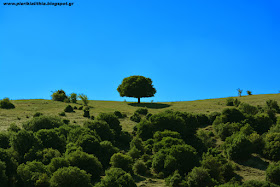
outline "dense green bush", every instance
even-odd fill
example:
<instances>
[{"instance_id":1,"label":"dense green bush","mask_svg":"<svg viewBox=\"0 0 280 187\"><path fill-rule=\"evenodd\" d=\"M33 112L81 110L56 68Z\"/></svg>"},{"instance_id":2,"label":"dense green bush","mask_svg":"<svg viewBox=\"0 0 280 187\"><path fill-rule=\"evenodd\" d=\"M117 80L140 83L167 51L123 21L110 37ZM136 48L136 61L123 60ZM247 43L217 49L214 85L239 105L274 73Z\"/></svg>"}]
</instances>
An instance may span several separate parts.
<instances>
[{"instance_id":1,"label":"dense green bush","mask_svg":"<svg viewBox=\"0 0 280 187\"><path fill-rule=\"evenodd\" d=\"M278 185L271 183L267 181L263 181L249 180L250 181L245 181L242 185L242 187L279 187Z\"/></svg>"},{"instance_id":2,"label":"dense green bush","mask_svg":"<svg viewBox=\"0 0 280 187\"><path fill-rule=\"evenodd\" d=\"M113 144L109 141L103 141L101 142L100 143L100 149L98 157L104 168L108 168L110 164L109 163L112 156L114 154L120 151L119 150L117 147L113 146Z\"/></svg>"},{"instance_id":3,"label":"dense green bush","mask_svg":"<svg viewBox=\"0 0 280 187\"><path fill-rule=\"evenodd\" d=\"M242 125L239 123L232 123L228 122L226 123L222 123L214 124L213 126L216 133L222 140L225 140L226 138L239 131Z\"/></svg>"},{"instance_id":4,"label":"dense green bush","mask_svg":"<svg viewBox=\"0 0 280 187\"><path fill-rule=\"evenodd\" d=\"M178 171L177 169L174 173L165 179L166 181L166 183L168 186L175 187L183 186L184 185L180 183L182 183L182 178L179 172Z\"/></svg>"},{"instance_id":5,"label":"dense green bush","mask_svg":"<svg viewBox=\"0 0 280 187\"><path fill-rule=\"evenodd\" d=\"M133 159L130 156L122 154L123 153L116 153L111 157L110 161L110 165L111 163L112 167L115 167L120 168L127 172L132 172Z\"/></svg>"},{"instance_id":6,"label":"dense green bush","mask_svg":"<svg viewBox=\"0 0 280 187\"><path fill-rule=\"evenodd\" d=\"M90 114L89 110L83 110L84 112L83 117L85 117L90 118Z\"/></svg>"},{"instance_id":7,"label":"dense green bush","mask_svg":"<svg viewBox=\"0 0 280 187\"><path fill-rule=\"evenodd\" d=\"M249 158L254 149L253 148L252 144L248 138L247 136L242 133L236 133L226 139L224 146L227 157L233 160L245 160Z\"/></svg>"},{"instance_id":8,"label":"dense green bush","mask_svg":"<svg viewBox=\"0 0 280 187\"><path fill-rule=\"evenodd\" d=\"M18 166L17 171L18 175L22 181L23 182L23 186L35 186L36 183L39 179L40 181L40 176L43 174L48 174L48 172L47 167L41 162L35 161L29 162L29 161L27 162L22 164Z\"/></svg>"},{"instance_id":9,"label":"dense green bush","mask_svg":"<svg viewBox=\"0 0 280 187\"><path fill-rule=\"evenodd\" d=\"M254 116L254 121L251 125L254 129L254 130L260 134L262 134L266 132L272 127L273 123L273 122L270 118L268 114L262 113L260 113Z\"/></svg>"},{"instance_id":10,"label":"dense green bush","mask_svg":"<svg viewBox=\"0 0 280 187\"><path fill-rule=\"evenodd\" d=\"M238 108L239 108L239 110L243 113L245 113L250 115L254 115L258 113L258 108L249 104L245 103L241 103Z\"/></svg>"},{"instance_id":11,"label":"dense green bush","mask_svg":"<svg viewBox=\"0 0 280 187\"><path fill-rule=\"evenodd\" d=\"M94 154L96 155L100 151L100 147L99 138L93 135L87 134L83 136L80 136L76 143L77 143L77 145L82 147L83 151L90 154Z\"/></svg>"},{"instance_id":12,"label":"dense green bush","mask_svg":"<svg viewBox=\"0 0 280 187\"><path fill-rule=\"evenodd\" d=\"M280 112L280 109L278 104L277 101L273 100L268 100L267 99L266 104L267 109L273 110L278 113Z\"/></svg>"},{"instance_id":13,"label":"dense green bush","mask_svg":"<svg viewBox=\"0 0 280 187\"><path fill-rule=\"evenodd\" d=\"M50 148L46 148L40 151L36 152L36 156L37 158L36 160L40 161L44 164L49 164L53 158L56 158L61 156L61 154L58 150Z\"/></svg>"},{"instance_id":14,"label":"dense green bush","mask_svg":"<svg viewBox=\"0 0 280 187\"><path fill-rule=\"evenodd\" d=\"M66 141L65 137L58 134L58 132L53 129L41 129L36 133L36 137L42 142L42 146L45 148L51 148L59 150L60 152L64 152L65 151Z\"/></svg>"},{"instance_id":15,"label":"dense green bush","mask_svg":"<svg viewBox=\"0 0 280 187\"><path fill-rule=\"evenodd\" d=\"M12 133L16 133L20 131L22 129L20 128L14 123L12 123L7 130L8 132Z\"/></svg>"},{"instance_id":16,"label":"dense green bush","mask_svg":"<svg viewBox=\"0 0 280 187\"><path fill-rule=\"evenodd\" d=\"M77 94L75 93L71 93L69 98L71 103L76 103L77 101Z\"/></svg>"},{"instance_id":17,"label":"dense green bush","mask_svg":"<svg viewBox=\"0 0 280 187\"><path fill-rule=\"evenodd\" d=\"M59 117L45 116L38 116L40 117L33 118L25 123L23 124L23 128L27 130L30 130L35 132L40 130L41 129L51 129L59 127L63 125L65 125Z\"/></svg>"},{"instance_id":18,"label":"dense green bush","mask_svg":"<svg viewBox=\"0 0 280 187\"><path fill-rule=\"evenodd\" d=\"M135 182L130 174L125 172L125 171L120 168L113 168L113 167L111 168L104 173L106 174L104 178L102 178L101 182L96 185L96 187L119 187L123 186L128 187L136 187L136 186Z\"/></svg>"},{"instance_id":19,"label":"dense green bush","mask_svg":"<svg viewBox=\"0 0 280 187\"><path fill-rule=\"evenodd\" d=\"M141 175L145 175L147 173L147 169L148 170L146 165L144 161L142 160L138 160L134 163L133 168L134 173Z\"/></svg>"},{"instance_id":20,"label":"dense green bush","mask_svg":"<svg viewBox=\"0 0 280 187\"><path fill-rule=\"evenodd\" d=\"M102 120L108 123L111 129L115 130L116 133L120 133L122 129L121 124L120 126L120 121L118 119L114 114L110 113L101 113L97 116L97 120Z\"/></svg>"},{"instance_id":21,"label":"dense green bush","mask_svg":"<svg viewBox=\"0 0 280 187\"><path fill-rule=\"evenodd\" d=\"M241 102L236 98L234 98L230 97L226 99L226 106L234 106L238 107L239 106Z\"/></svg>"},{"instance_id":22,"label":"dense green bush","mask_svg":"<svg viewBox=\"0 0 280 187\"><path fill-rule=\"evenodd\" d=\"M270 182L274 183L278 185L280 185L280 162L276 163L274 163L269 165L266 171L266 180Z\"/></svg>"},{"instance_id":23,"label":"dense green bush","mask_svg":"<svg viewBox=\"0 0 280 187\"><path fill-rule=\"evenodd\" d=\"M183 139L181 138L181 134L180 133L168 130L163 130L165 131L159 131L155 132L153 136L154 140L158 142L160 141L165 137L170 137L179 139Z\"/></svg>"},{"instance_id":24,"label":"dense green bush","mask_svg":"<svg viewBox=\"0 0 280 187\"><path fill-rule=\"evenodd\" d=\"M265 139L265 145L263 151L263 155L266 157L275 161L279 161L280 159L280 133L267 133Z\"/></svg>"},{"instance_id":25,"label":"dense green bush","mask_svg":"<svg viewBox=\"0 0 280 187\"><path fill-rule=\"evenodd\" d=\"M4 99L0 101L0 108L5 109L11 109L15 108L14 104L11 103L9 99L10 98L4 98Z\"/></svg>"},{"instance_id":26,"label":"dense green bush","mask_svg":"<svg viewBox=\"0 0 280 187\"><path fill-rule=\"evenodd\" d=\"M131 121L137 122L137 123L141 121L141 117L140 114L135 112L130 118Z\"/></svg>"},{"instance_id":27,"label":"dense green bush","mask_svg":"<svg viewBox=\"0 0 280 187\"><path fill-rule=\"evenodd\" d=\"M85 187L92 187L90 178L91 175L86 173L86 171L82 170L77 167L74 167L71 166L67 167L60 168L55 172L54 172L50 180L50 183L52 187L74 187L78 186Z\"/></svg>"},{"instance_id":28,"label":"dense green bush","mask_svg":"<svg viewBox=\"0 0 280 187\"><path fill-rule=\"evenodd\" d=\"M217 117L213 123L214 125L220 123L225 123L229 122L232 123L236 122L240 122L245 119L245 117L241 111L235 108L228 108L224 109L219 117Z\"/></svg>"},{"instance_id":29,"label":"dense green bush","mask_svg":"<svg viewBox=\"0 0 280 187\"><path fill-rule=\"evenodd\" d=\"M8 133L2 132L0 132L0 148L2 148L6 149L10 147L9 142L10 137Z\"/></svg>"},{"instance_id":30,"label":"dense green bush","mask_svg":"<svg viewBox=\"0 0 280 187\"><path fill-rule=\"evenodd\" d=\"M186 143L181 139L170 137L165 137L160 141L155 143L153 149L154 152L156 152L160 150L161 149L165 149L170 148L174 145L182 145Z\"/></svg>"},{"instance_id":31,"label":"dense green bush","mask_svg":"<svg viewBox=\"0 0 280 187\"><path fill-rule=\"evenodd\" d=\"M126 114L124 114L119 111L115 111L114 114L116 116L119 118L123 118L126 117Z\"/></svg>"},{"instance_id":32,"label":"dense green bush","mask_svg":"<svg viewBox=\"0 0 280 187\"><path fill-rule=\"evenodd\" d=\"M73 152L68 155L67 154L67 159L69 162L71 166L75 166L81 169L86 171L87 173L91 174L92 180L98 180L100 177L103 171L103 168L101 163L100 162L94 155L90 154L80 151L77 151Z\"/></svg>"},{"instance_id":33,"label":"dense green bush","mask_svg":"<svg viewBox=\"0 0 280 187\"><path fill-rule=\"evenodd\" d=\"M148 109L146 108L140 108L136 110L135 113L142 114L143 115L147 115L148 111Z\"/></svg>"},{"instance_id":34,"label":"dense green bush","mask_svg":"<svg viewBox=\"0 0 280 187\"><path fill-rule=\"evenodd\" d=\"M212 131L208 131L203 129L199 129L197 132L196 136L197 134L197 136L207 148L214 147L215 147L215 143L216 141L213 137L213 133Z\"/></svg>"},{"instance_id":35,"label":"dense green bush","mask_svg":"<svg viewBox=\"0 0 280 187\"><path fill-rule=\"evenodd\" d=\"M6 165L4 161L3 163L0 159L0 182L1 186L8 186L8 178L6 174Z\"/></svg>"},{"instance_id":36,"label":"dense green bush","mask_svg":"<svg viewBox=\"0 0 280 187\"><path fill-rule=\"evenodd\" d=\"M74 112L74 110L72 106L71 105L67 105L64 110L64 112L70 112L68 113L73 112Z\"/></svg>"},{"instance_id":37,"label":"dense green bush","mask_svg":"<svg viewBox=\"0 0 280 187\"><path fill-rule=\"evenodd\" d=\"M33 116L34 117L38 117L43 115L44 114L40 112L36 112Z\"/></svg>"},{"instance_id":38,"label":"dense green bush","mask_svg":"<svg viewBox=\"0 0 280 187\"><path fill-rule=\"evenodd\" d=\"M67 97L65 91L61 89L62 90L58 90L55 92L53 92L52 96L51 94L52 100L57 101L62 101L63 102L66 98L67 100Z\"/></svg>"},{"instance_id":39,"label":"dense green bush","mask_svg":"<svg viewBox=\"0 0 280 187\"><path fill-rule=\"evenodd\" d=\"M84 123L84 127L88 128L93 131L97 131L96 132L100 137L102 141L107 140L112 141L114 138L114 134L107 122L103 121L85 121Z\"/></svg>"},{"instance_id":40,"label":"dense green bush","mask_svg":"<svg viewBox=\"0 0 280 187\"><path fill-rule=\"evenodd\" d=\"M79 94L78 98L79 97L81 99L85 106L88 106L89 101L87 96L83 94Z\"/></svg>"},{"instance_id":41,"label":"dense green bush","mask_svg":"<svg viewBox=\"0 0 280 187\"><path fill-rule=\"evenodd\" d=\"M208 117L209 121L209 124L213 124L214 120L219 116L222 114L218 112L213 112L211 113L210 113Z\"/></svg>"},{"instance_id":42,"label":"dense green bush","mask_svg":"<svg viewBox=\"0 0 280 187\"><path fill-rule=\"evenodd\" d=\"M70 166L69 161L67 159L60 157L54 157L53 159L52 157L50 164L49 162L48 168L51 173L53 173L59 169L60 168L66 167Z\"/></svg>"},{"instance_id":43,"label":"dense green bush","mask_svg":"<svg viewBox=\"0 0 280 187\"><path fill-rule=\"evenodd\" d=\"M186 183L188 187L210 187L214 186L218 183L212 179L209 174L207 170L201 167L194 167L191 172L189 172L186 178Z\"/></svg>"}]
</instances>

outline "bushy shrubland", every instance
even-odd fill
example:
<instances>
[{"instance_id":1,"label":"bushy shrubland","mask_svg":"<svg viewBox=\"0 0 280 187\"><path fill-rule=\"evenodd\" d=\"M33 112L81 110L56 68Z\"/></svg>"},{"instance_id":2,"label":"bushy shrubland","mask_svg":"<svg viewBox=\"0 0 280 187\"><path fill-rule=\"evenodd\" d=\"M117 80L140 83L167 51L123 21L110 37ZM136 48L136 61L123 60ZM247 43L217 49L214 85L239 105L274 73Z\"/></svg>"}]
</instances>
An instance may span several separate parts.
<instances>
[{"instance_id":1,"label":"bushy shrubland","mask_svg":"<svg viewBox=\"0 0 280 187\"><path fill-rule=\"evenodd\" d=\"M147 169L148 170L146 165L144 161L142 160L138 160L134 163L133 168L134 173L141 175L145 175L147 173Z\"/></svg>"},{"instance_id":2,"label":"bushy shrubland","mask_svg":"<svg viewBox=\"0 0 280 187\"><path fill-rule=\"evenodd\" d=\"M267 133L265 139L265 145L263 151L263 155L268 158L275 161L279 161L280 159L280 133Z\"/></svg>"},{"instance_id":3,"label":"bushy shrubland","mask_svg":"<svg viewBox=\"0 0 280 187\"><path fill-rule=\"evenodd\" d=\"M47 116L38 116L40 117L33 118L25 123L23 124L23 128L27 130L30 130L35 132L40 130L41 129L50 129L59 127L63 125L65 125L64 124L61 119L57 117Z\"/></svg>"},{"instance_id":4,"label":"bushy shrubland","mask_svg":"<svg viewBox=\"0 0 280 187\"><path fill-rule=\"evenodd\" d=\"M122 113L119 111L115 111L114 114L116 116L119 118L123 118L127 117L127 115L123 113Z\"/></svg>"},{"instance_id":5,"label":"bushy shrubland","mask_svg":"<svg viewBox=\"0 0 280 187\"><path fill-rule=\"evenodd\" d=\"M110 161L110 165L111 163L112 167L120 168L125 171L128 172L132 173L133 159L129 155L125 155L121 153L116 153L111 157Z\"/></svg>"},{"instance_id":6,"label":"bushy shrubland","mask_svg":"<svg viewBox=\"0 0 280 187\"><path fill-rule=\"evenodd\" d=\"M120 133L122 129L121 125L120 127L120 122L116 116L114 114L110 113L101 113L97 116L97 120L99 120L107 122L111 129L113 129L116 133Z\"/></svg>"},{"instance_id":7,"label":"bushy shrubland","mask_svg":"<svg viewBox=\"0 0 280 187\"><path fill-rule=\"evenodd\" d=\"M217 182L211 178L207 170L201 167L194 167L191 172L189 172L186 178L186 183L188 187L200 187L204 186L205 187L211 187L216 186L214 185L218 183Z\"/></svg>"},{"instance_id":8,"label":"bushy shrubland","mask_svg":"<svg viewBox=\"0 0 280 187\"><path fill-rule=\"evenodd\" d=\"M242 113L245 113L250 115L254 115L258 113L259 112L257 107L254 106L246 103L241 103L238 108Z\"/></svg>"},{"instance_id":9,"label":"bushy shrubland","mask_svg":"<svg viewBox=\"0 0 280 187\"><path fill-rule=\"evenodd\" d=\"M279 113L280 111L279 105L278 105L277 101L273 100L267 100L266 103L266 108L270 110L273 110L277 113Z\"/></svg>"},{"instance_id":10,"label":"bushy shrubland","mask_svg":"<svg viewBox=\"0 0 280 187\"><path fill-rule=\"evenodd\" d=\"M226 138L239 131L242 125L239 123L234 123L226 122L228 123L224 123L214 124L213 126L216 133L222 140L225 140Z\"/></svg>"},{"instance_id":11,"label":"bushy shrubland","mask_svg":"<svg viewBox=\"0 0 280 187\"><path fill-rule=\"evenodd\" d=\"M12 101L9 100L9 98L4 98L4 99L0 101L0 108L5 109L11 109L15 108L14 104L10 102Z\"/></svg>"},{"instance_id":12,"label":"bushy shrubland","mask_svg":"<svg viewBox=\"0 0 280 187\"><path fill-rule=\"evenodd\" d=\"M130 118L131 121L137 122L137 123L141 121L141 117L139 113L135 112Z\"/></svg>"}]
</instances>

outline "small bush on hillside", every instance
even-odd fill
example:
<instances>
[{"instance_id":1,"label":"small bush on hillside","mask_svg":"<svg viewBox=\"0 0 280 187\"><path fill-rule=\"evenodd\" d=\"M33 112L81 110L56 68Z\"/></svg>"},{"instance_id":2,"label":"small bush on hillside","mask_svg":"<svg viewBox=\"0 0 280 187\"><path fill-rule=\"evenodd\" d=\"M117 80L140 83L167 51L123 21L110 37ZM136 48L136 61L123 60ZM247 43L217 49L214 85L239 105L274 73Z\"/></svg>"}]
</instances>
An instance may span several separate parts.
<instances>
[{"instance_id":1,"label":"small bush on hillside","mask_svg":"<svg viewBox=\"0 0 280 187\"><path fill-rule=\"evenodd\" d=\"M68 97L67 96L64 100L65 103L70 103L70 98Z\"/></svg>"},{"instance_id":2,"label":"small bush on hillside","mask_svg":"<svg viewBox=\"0 0 280 187\"><path fill-rule=\"evenodd\" d=\"M265 139L265 144L263 152L264 156L275 161L279 161L280 159L280 133L267 133Z\"/></svg>"},{"instance_id":3,"label":"small bush on hillside","mask_svg":"<svg viewBox=\"0 0 280 187\"><path fill-rule=\"evenodd\" d=\"M118 187L122 186L129 187L137 187L137 186L131 175L120 168L116 168L112 167L110 169L105 172L105 176L106 177L102 178L101 182L96 185L96 187Z\"/></svg>"},{"instance_id":4,"label":"small bush on hillside","mask_svg":"<svg viewBox=\"0 0 280 187\"><path fill-rule=\"evenodd\" d=\"M173 187L177 187L182 186L182 178L179 172L178 171L177 169L174 173L167 178L165 180L167 185Z\"/></svg>"},{"instance_id":5,"label":"small bush on hillside","mask_svg":"<svg viewBox=\"0 0 280 187\"><path fill-rule=\"evenodd\" d=\"M252 92L249 90L246 91L248 95L252 95Z\"/></svg>"},{"instance_id":6,"label":"small bush on hillside","mask_svg":"<svg viewBox=\"0 0 280 187\"><path fill-rule=\"evenodd\" d=\"M135 113L142 114L143 115L147 115L148 111L148 109L146 108L140 108L136 110Z\"/></svg>"},{"instance_id":7,"label":"small bush on hillside","mask_svg":"<svg viewBox=\"0 0 280 187\"><path fill-rule=\"evenodd\" d=\"M62 101L63 102L66 98L67 100L67 97L65 91L64 92L61 88L61 90L58 90L51 95L52 99L52 100L57 101Z\"/></svg>"},{"instance_id":8,"label":"small bush on hillside","mask_svg":"<svg viewBox=\"0 0 280 187\"><path fill-rule=\"evenodd\" d=\"M4 161L3 163L0 159L0 181L2 186L8 186L8 178L6 174L6 165Z\"/></svg>"},{"instance_id":9,"label":"small bush on hillside","mask_svg":"<svg viewBox=\"0 0 280 187\"><path fill-rule=\"evenodd\" d=\"M43 148L51 148L56 149L63 153L65 150L66 144L66 140L64 136L60 136L57 131L56 131L53 129L41 129L36 133L36 137L41 141Z\"/></svg>"},{"instance_id":10,"label":"small bush on hillside","mask_svg":"<svg viewBox=\"0 0 280 187\"><path fill-rule=\"evenodd\" d=\"M97 131L95 132L100 136L101 140L106 141L104 140L108 140L110 141L114 139L114 134L112 130L110 128L108 124L104 121L85 121L84 123L84 127L88 128L93 131Z\"/></svg>"},{"instance_id":11,"label":"small bush on hillside","mask_svg":"<svg viewBox=\"0 0 280 187\"><path fill-rule=\"evenodd\" d=\"M125 155L121 153L116 153L111 157L110 161L110 165L111 163L112 167L120 168L127 172L132 172L132 167L133 161L132 157L131 157L127 155Z\"/></svg>"},{"instance_id":12,"label":"small bush on hillside","mask_svg":"<svg viewBox=\"0 0 280 187\"><path fill-rule=\"evenodd\" d=\"M221 115L221 113L217 112L214 112L210 113L208 117L210 125L211 124L213 124L213 123L216 118L216 117Z\"/></svg>"},{"instance_id":13,"label":"small bush on hillside","mask_svg":"<svg viewBox=\"0 0 280 187\"><path fill-rule=\"evenodd\" d=\"M212 179L209 174L207 170L201 167L194 167L191 172L189 172L186 178L186 182L188 187L200 187L205 186L209 187L216 186L214 185L218 183Z\"/></svg>"},{"instance_id":14,"label":"small bush on hillside","mask_svg":"<svg viewBox=\"0 0 280 187\"><path fill-rule=\"evenodd\" d=\"M38 117L43 115L44 114L40 112L36 112L33 116L34 117Z\"/></svg>"},{"instance_id":15,"label":"small bush on hillside","mask_svg":"<svg viewBox=\"0 0 280 187\"><path fill-rule=\"evenodd\" d=\"M230 97L226 99L226 106L234 106L238 107L241 102L236 98L235 98Z\"/></svg>"},{"instance_id":16,"label":"small bush on hillside","mask_svg":"<svg viewBox=\"0 0 280 187\"><path fill-rule=\"evenodd\" d=\"M6 149L10 147L9 142L10 137L7 133L3 132L0 132L0 148L2 148Z\"/></svg>"},{"instance_id":17,"label":"small bush on hillside","mask_svg":"<svg viewBox=\"0 0 280 187\"><path fill-rule=\"evenodd\" d=\"M83 118L84 117L90 118L90 115L89 110L84 110Z\"/></svg>"},{"instance_id":18,"label":"small bush on hillside","mask_svg":"<svg viewBox=\"0 0 280 187\"><path fill-rule=\"evenodd\" d=\"M109 165L110 159L112 156L114 154L120 151L119 150L118 148L113 146L113 144L109 141L103 141L101 142L100 143L100 148L99 155L102 155L98 157L100 158L99 159L102 164L104 168L108 168L110 164Z\"/></svg>"},{"instance_id":19,"label":"small bush on hillside","mask_svg":"<svg viewBox=\"0 0 280 187\"><path fill-rule=\"evenodd\" d=\"M268 114L264 113L260 113L254 116L254 122L250 125L252 126L254 130L260 134L262 134L266 132L272 127L273 123L273 122L270 118Z\"/></svg>"},{"instance_id":20,"label":"small bush on hillside","mask_svg":"<svg viewBox=\"0 0 280 187\"><path fill-rule=\"evenodd\" d=\"M79 110L83 110L83 106L81 106L77 109Z\"/></svg>"},{"instance_id":21,"label":"small bush on hillside","mask_svg":"<svg viewBox=\"0 0 280 187\"><path fill-rule=\"evenodd\" d=\"M251 134L250 134L248 138L252 144L253 146L254 152L257 153L261 154L263 150L265 143L263 137L255 132Z\"/></svg>"},{"instance_id":22,"label":"small bush on hillside","mask_svg":"<svg viewBox=\"0 0 280 187\"><path fill-rule=\"evenodd\" d=\"M33 118L25 123L23 124L23 128L27 130L30 130L35 132L41 129L50 129L59 127L63 125L65 125L59 117L45 116L38 116L40 117Z\"/></svg>"},{"instance_id":23,"label":"small bush on hillside","mask_svg":"<svg viewBox=\"0 0 280 187\"><path fill-rule=\"evenodd\" d=\"M266 180L270 182L274 183L278 185L280 185L280 162L276 163L274 163L269 165L266 171Z\"/></svg>"},{"instance_id":24,"label":"small bush on hillside","mask_svg":"<svg viewBox=\"0 0 280 187\"><path fill-rule=\"evenodd\" d=\"M5 109L11 109L15 108L14 104L12 104L9 99L10 98L5 98L1 101L0 102L0 108Z\"/></svg>"},{"instance_id":25,"label":"small bush on hillside","mask_svg":"<svg viewBox=\"0 0 280 187\"><path fill-rule=\"evenodd\" d=\"M137 123L141 121L141 117L140 114L135 112L130 118L131 121L137 122Z\"/></svg>"},{"instance_id":26,"label":"small bush on hillside","mask_svg":"<svg viewBox=\"0 0 280 187\"><path fill-rule=\"evenodd\" d=\"M138 160L134 163L133 167L133 171L137 174L141 175L145 175L147 172L147 167L144 161L140 160Z\"/></svg>"},{"instance_id":27,"label":"small bush on hillside","mask_svg":"<svg viewBox=\"0 0 280 187\"><path fill-rule=\"evenodd\" d=\"M51 159L51 161L48 166L48 168L53 174L56 171L60 168L66 167L70 166L70 165L68 160L62 157L55 157Z\"/></svg>"},{"instance_id":28,"label":"small bush on hillside","mask_svg":"<svg viewBox=\"0 0 280 187\"><path fill-rule=\"evenodd\" d=\"M73 112L74 112L74 110L72 106L71 105L67 105L65 109L64 108L64 112L70 112L68 113Z\"/></svg>"},{"instance_id":29,"label":"small bush on hillside","mask_svg":"<svg viewBox=\"0 0 280 187\"><path fill-rule=\"evenodd\" d=\"M119 118L125 118L126 116L126 114L124 114L119 111L115 111L114 114L115 115Z\"/></svg>"},{"instance_id":30,"label":"small bush on hillside","mask_svg":"<svg viewBox=\"0 0 280 187\"><path fill-rule=\"evenodd\" d=\"M62 116L66 116L65 112L61 112L57 115Z\"/></svg>"},{"instance_id":31,"label":"small bush on hillside","mask_svg":"<svg viewBox=\"0 0 280 187\"><path fill-rule=\"evenodd\" d=\"M253 151L253 148L252 144L246 136L247 135L245 135L241 133L237 133L239 134L235 134L230 137L226 138L226 140L224 144L225 151L228 158L234 160L244 160L248 159L251 155Z\"/></svg>"},{"instance_id":32,"label":"small bush on hillside","mask_svg":"<svg viewBox=\"0 0 280 187\"><path fill-rule=\"evenodd\" d=\"M122 128L120 124L120 122L116 116L114 114L110 113L101 113L97 116L97 120L102 120L108 123L111 129L116 130L114 131L118 134L121 132Z\"/></svg>"},{"instance_id":33,"label":"small bush on hillside","mask_svg":"<svg viewBox=\"0 0 280 187\"><path fill-rule=\"evenodd\" d=\"M92 175L88 174L87 173L87 172L77 167L70 166L68 167L59 168L56 172L54 172L50 180L50 182L51 186L56 187L64 187L75 186L88 187L92 187L90 177Z\"/></svg>"},{"instance_id":34,"label":"small bush on hillside","mask_svg":"<svg viewBox=\"0 0 280 187\"><path fill-rule=\"evenodd\" d=\"M75 93L71 93L70 97L69 98L71 103L76 103L77 101L77 94Z\"/></svg>"},{"instance_id":35,"label":"small bush on hillside","mask_svg":"<svg viewBox=\"0 0 280 187\"><path fill-rule=\"evenodd\" d=\"M218 117L217 117L213 123L213 125L220 123L224 123L231 122L229 123L239 122L243 121L245 118L246 120L246 118L243 113L239 110L235 108L227 108L223 110L221 115Z\"/></svg>"},{"instance_id":36,"label":"small bush on hillside","mask_svg":"<svg viewBox=\"0 0 280 187\"><path fill-rule=\"evenodd\" d=\"M280 112L280 109L278 104L277 101L273 100L268 100L267 99L266 104L267 109L274 110L278 113Z\"/></svg>"},{"instance_id":37,"label":"small bush on hillside","mask_svg":"<svg viewBox=\"0 0 280 187\"><path fill-rule=\"evenodd\" d=\"M20 128L14 123L12 123L7 130L9 131L7 132L12 132L16 133L20 131L22 129Z\"/></svg>"},{"instance_id":38,"label":"small bush on hillside","mask_svg":"<svg viewBox=\"0 0 280 187\"><path fill-rule=\"evenodd\" d=\"M211 147L215 147L215 143L216 141L211 135L212 131L208 131L201 129L197 131L197 137L202 141L205 146L209 148Z\"/></svg>"},{"instance_id":39,"label":"small bush on hillside","mask_svg":"<svg viewBox=\"0 0 280 187\"><path fill-rule=\"evenodd\" d=\"M239 108L240 111L247 114L254 115L258 113L258 108L249 104L245 103L241 103L238 108Z\"/></svg>"},{"instance_id":40,"label":"small bush on hillside","mask_svg":"<svg viewBox=\"0 0 280 187\"><path fill-rule=\"evenodd\" d=\"M241 127L241 124L239 123L233 123L227 122L229 123L224 123L216 124L214 125L214 129L217 135L223 140L224 140L228 137L235 133L236 132L238 132Z\"/></svg>"},{"instance_id":41,"label":"small bush on hillside","mask_svg":"<svg viewBox=\"0 0 280 187\"><path fill-rule=\"evenodd\" d=\"M74 106L73 109L76 110L78 109L77 106Z\"/></svg>"},{"instance_id":42,"label":"small bush on hillside","mask_svg":"<svg viewBox=\"0 0 280 187\"><path fill-rule=\"evenodd\" d=\"M88 102L88 97L86 95L82 94L81 93L78 97L81 99L85 106L88 106L89 100Z\"/></svg>"}]
</instances>

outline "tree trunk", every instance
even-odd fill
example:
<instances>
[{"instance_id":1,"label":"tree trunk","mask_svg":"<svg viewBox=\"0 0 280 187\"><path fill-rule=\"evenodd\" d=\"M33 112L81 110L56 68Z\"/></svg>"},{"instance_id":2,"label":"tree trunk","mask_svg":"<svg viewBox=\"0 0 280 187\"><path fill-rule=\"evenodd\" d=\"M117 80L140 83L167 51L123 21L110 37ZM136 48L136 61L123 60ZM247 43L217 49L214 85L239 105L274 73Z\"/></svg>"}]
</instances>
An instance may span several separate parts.
<instances>
[{"instance_id":1,"label":"tree trunk","mask_svg":"<svg viewBox=\"0 0 280 187\"><path fill-rule=\"evenodd\" d=\"M138 99L138 103L140 103L140 96Z\"/></svg>"}]
</instances>

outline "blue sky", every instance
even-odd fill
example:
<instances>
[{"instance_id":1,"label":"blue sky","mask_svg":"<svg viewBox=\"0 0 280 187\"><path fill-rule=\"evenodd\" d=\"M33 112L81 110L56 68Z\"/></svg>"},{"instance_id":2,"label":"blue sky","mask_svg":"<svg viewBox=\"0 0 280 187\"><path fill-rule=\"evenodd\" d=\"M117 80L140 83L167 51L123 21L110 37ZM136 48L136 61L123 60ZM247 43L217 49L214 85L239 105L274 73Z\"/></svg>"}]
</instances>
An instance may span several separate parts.
<instances>
[{"instance_id":1,"label":"blue sky","mask_svg":"<svg viewBox=\"0 0 280 187\"><path fill-rule=\"evenodd\" d=\"M73 92L86 94L92 100L137 101L132 98L122 98L116 90L123 78L133 75L141 75L151 78L157 91L156 96L142 101L181 101L225 97L237 95L236 88L242 88L245 95L246 90L251 90L253 94L279 93L280 87L279 77L280 63L280 1L246 0L227 1L221 0L179 0L173 1L167 0L73 0L68 2L74 2L74 6L4 6L2 2L20 2L9 0L1 0L0 11L0 99L7 96L11 99L32 99L39 98L50 99L51 92L62 88L68 94ZM56 2L66 2L68 1L52 1Z\"/></svg>"}]
</instances>

